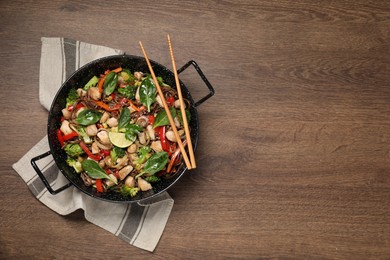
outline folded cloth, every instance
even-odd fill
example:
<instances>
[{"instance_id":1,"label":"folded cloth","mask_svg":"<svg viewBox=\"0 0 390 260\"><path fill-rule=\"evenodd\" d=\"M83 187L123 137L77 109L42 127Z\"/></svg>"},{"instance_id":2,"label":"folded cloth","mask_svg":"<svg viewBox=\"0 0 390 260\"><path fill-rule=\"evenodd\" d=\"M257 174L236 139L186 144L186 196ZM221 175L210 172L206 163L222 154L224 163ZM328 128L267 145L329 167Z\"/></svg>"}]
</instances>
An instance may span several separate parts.
<instances>
[{"instance_id":1,"label":"folded cloth","mask_svg":"<svg viewBox=\"0 0 390 260\"><path fill-rule=\"evenodd\" d=\"M72 186L55 195L50 194L31 165L31 159L50 150L47 136L45 136L18 161L11 166L21 176L34 196L46 206L61 215L66 215L83 208L85 218L92 223L108 231L128 243L148 251L153 252L163 232L173 206L173 199L166 192L150 201L141 204L137 203L126 204L109 202L96 199L89 196ZM42 38L39 85L39 98L42 105L49 110L54 97L62 83L78 68L95 59L109 55L122 54L122 51L102 46L95 45L64 38ZM54 190L65 185L68 181L56 166L52 156L48 156L36 162Z\"/></svg>"}]
</instances>

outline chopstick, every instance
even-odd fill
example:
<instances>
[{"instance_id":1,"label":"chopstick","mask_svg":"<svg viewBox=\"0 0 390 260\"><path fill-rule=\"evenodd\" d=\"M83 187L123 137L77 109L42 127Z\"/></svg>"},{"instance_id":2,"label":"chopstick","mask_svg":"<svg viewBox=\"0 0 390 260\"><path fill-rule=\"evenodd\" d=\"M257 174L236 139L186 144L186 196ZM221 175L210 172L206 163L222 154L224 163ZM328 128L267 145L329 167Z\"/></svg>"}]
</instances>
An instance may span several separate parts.
<instances>
[{"instance_id":1,"label":"chopstick","mask_svg":"<svg viewBox=\"0 0 390 260\"><path fill-rule=\"evenodd\" d=\"M165 110L167 115L172 129L174 133L176 139L181 151L184 160L186 165L189 170L193 168L192 167L191 164L189 160L183 144L179 135L175 124L173 119L166 101L155 74L144 48L141 41L139 43L144 56L148 66L153 79L156 86L156 88L161 99Z\"/></svg>"},{"instance_id":2,"label":"chopstick","mask_svg":"<svg viewBox=\"0 0 390 260\"><path fill-rule=\"evenodd\" d=\"M176 87L178 94L180 105L181 112L184 126L188 148L189 153L190 157L191 165L193 169L196 168L196 163L193 149L192 142L190 136L190 132L189 130L187 118L185 110L185 106L182 95L181 88L180 84L174 57L171 41L169 34L167 36L168 40L168 44L169 46L172 63L175 79Z\"/></svg>"}]
</instances>

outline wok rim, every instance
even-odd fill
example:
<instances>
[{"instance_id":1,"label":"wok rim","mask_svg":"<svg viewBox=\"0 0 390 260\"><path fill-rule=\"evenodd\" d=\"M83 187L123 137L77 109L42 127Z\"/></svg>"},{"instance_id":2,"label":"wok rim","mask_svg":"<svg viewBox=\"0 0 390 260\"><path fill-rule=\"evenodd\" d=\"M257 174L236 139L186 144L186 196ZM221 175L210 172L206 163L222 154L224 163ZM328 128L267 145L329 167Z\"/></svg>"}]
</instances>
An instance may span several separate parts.
<instances>
[{"instance_id":1,"label":"wok rim","mask_svg":"<svg viewBox=\"0 0 390 260\"><path fill-rule=\"evenodd\" d=\"M58 105L60 99L64 99L63 93L66 89L67 93L74 85L68 86L74 78L76 78L84 71L102 64L107 69L109 61L117 61L123 64L126 62L140 62L146 64L145 58L140 56L125 54L119 54L99 58L91 61L82 66L71 74L61 85L56 94L53 100L49 111L47 128L49 147L55 162L60 171L73 186L87 195L99 200L114 203L138 203L150 200L161 195L176 184L182 177L188 169L183 161L173 179L162 188L149 195L144 195L149 192L142 192L143 196L139 198L132 199L132 197L119 196L124 200L110 199L106 193L100 194L95 191L91 192L93 189L83 184L81 188L79 184L75 179L81 179L78 175L77 178L71 178L68 171L70 170L73 175L78 174L69 166L65 164L66 169L63 167L65 160L56 147L55 140L53 137L53 124L58 124L59 120L53 115L55 110ZM190 105L189 109L191 113L191 120L195 120L194 128L191 132L191 137L194 152L196 151L199 138L199 120L197 110L194 105L195 103L190 92L184 83L179 79L183 96L187 95L186 98L190 101ZM157 68L162 70L170 76L173 83L168 85L176 89L176 85L174 83L174 73L163 65L150 59L153 69ZM155 76L160 76L157 72ZM165 77L163 81L168 81ZM155 187L152 183L154 192Z\"/></svg>"}]
</instances>

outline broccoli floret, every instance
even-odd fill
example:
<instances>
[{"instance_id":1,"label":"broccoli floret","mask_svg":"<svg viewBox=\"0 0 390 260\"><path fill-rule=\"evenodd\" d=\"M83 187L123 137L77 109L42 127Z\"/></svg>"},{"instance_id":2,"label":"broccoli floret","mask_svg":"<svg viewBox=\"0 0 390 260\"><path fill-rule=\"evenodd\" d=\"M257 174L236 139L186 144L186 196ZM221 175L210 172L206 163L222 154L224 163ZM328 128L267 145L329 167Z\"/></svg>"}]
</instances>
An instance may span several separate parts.
<instances>
[{"instance_id":1,"label":"broccoli floret","mask_svg":"<svg viewBox=\"0 0 390 260\"><path fill-rule=\"evenodd\" d=\"M137 157L138 158L133 161L134 162L134 166L136 170L140 171L142 169L143 165L152 155L152 149L148 146L142 146L138 151Z\"/></svg>"},{"instance_id":2,"label":"broccoli floret","mask_svg":"<svg viewBox=\"0 0 390 260\"><path fill-rule=\"evenodd\" d=\"M151 155L152 149L148 146L145 146L141 147L138 151L138 158L137 163L139 164L143 164L147 159L151 157L152 153Z\"/></svg>"},{"instance_id":3,"label":"broccoli floret","mask_svg":"<svg viewBox=\"0 0 390 260\"><path fill-rule=\"evenodd\" d=\"M94 76L93 76L84 87L84 88L82 89L87 90L91 87L95 86L98 83L99 79L98 77Z\"/></svg>"},{"instance_id":4,"label":"broccoli floret","mask_svg":"<svg viewBox=\"0 0 390 260\"><path fill-rule=\"evenodd\" d=\"M124 157L126 154L125 149L124 149L114 146L115 147L111 150L110 155L113 162L116 162L117 159L120 158Z\"/></svg>"},{"instance_id":5,"label":"broccoli floret","mask_svg":"<svg viewBox=\"0 0 390 260\"><path fill-rule=\"evenodd\" d=\"M80 126L81 127L77 127L77 131L80 136L82 137L84 142L88 144L92 143L93 140L92 139L86 132L85 128Z\"/></svg>"},{"instance_id":6,"label":"broccoli floret","mask_svg":"<svg viewBox=\"0 0 390 260\"><path fill-rule=\"evenodd\" d=\"M75 144L66 144L64 148L65 152L71 157L73 157L75 158L83 154L84 154L84 152L80 145L77 143L73 143Z\"/></svg>"},{"instance_id":7,"label":"broccoli floret","mask_svg":"<svg viewBox=\"0 0 390 260\"><path fill-rule=\"evenodd\" d=\"M122 88L118 88L118 93L119 93L123 96L129 99L133 99L135 98L135 94L137 89L137 87L128 85Z\"/></svg>"},{"instance_id":8,"label":"broccoli floret","mask_svg":"<svg viewBox=\"0 0 390 260\"><path fill-rule=\"evenodd\" d=\"M163 77L158 76L160 77L157 77L157 80L160 86L169 87L170 87L170 86L166 84L162 78Z\"/></svg>"},{"instance_id":9,"label":"broccoli floret","mask_svg":"<svg viewBox=\"0 0 390 260\"><path fill-rule=\"evenodd\" d=\"M79 96L76 90L77 89L72 88L69 92L67 97L66 100L66 107L73 105L77 100L78 100Z\"/></svg>"},{"instance_id":10,"label":"broccoli floret","mask_svg":"<svg viewBox=\"0 0 390 260\"><path fill-rule=\"evenodd\" d=\"M131 72L131 71L127 69L123 69L120 74L121 78L122 76L123 81L128 82L128 83L133 82L135 81L135 77L134 76Z\"/></svg>"},{"instance_id":11,"label":"broccoli floret","mask_svg":"<svg viewBox=\"0 0 390 260\"><path fill-rule=\"evenodd\" d=\"M83 172L82 171L83 169L81 163L75 159L71 157L68 156L67 160L66 161L69 166L74 168L77 173Z\"/></svg>"},{"instance_id":12,"label":"broccoli floret","mask_svg":"<svg viewBox=\"0 0 390 260\"><path fill-rule=\"evenodd\" d=\"M145 182L146 181L150 183L154 183L160 181L160 178L154 175L150 176L149 176L145 178Z\"/></svg>"},{"instance_id":13,"label":"broccoli floret","mask_svg":"<svg viewBox=\"0 0 390 260\"><path fill-rule=\"evenodd\" d=\"M139 156L142 157L146 157L152 150L150 146L142 146L138 151Z\"/></svg>"},{"instance_id":14,"label":"broccoli floret","mask_svg":"<svg viewBox=\"0 0 390 260\"><path fill-rule=\"evenodd\" d=\"M120 193L124 196L129 196L133 197L136 196L140 189L141 188L135 187L129 187L126 185L122 185L120 189Z\"/></svg>"}]
</instances>

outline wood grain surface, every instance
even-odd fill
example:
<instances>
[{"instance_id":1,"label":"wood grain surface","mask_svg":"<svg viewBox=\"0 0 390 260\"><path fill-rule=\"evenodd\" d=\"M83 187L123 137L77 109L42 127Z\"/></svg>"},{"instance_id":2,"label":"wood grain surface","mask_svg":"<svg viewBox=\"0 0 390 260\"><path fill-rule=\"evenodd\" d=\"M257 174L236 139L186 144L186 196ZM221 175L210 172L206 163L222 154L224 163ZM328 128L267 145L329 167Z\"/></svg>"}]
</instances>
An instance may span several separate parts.
<instances>
[{"instance_id":1,"label":"wood grain surface","mask_svg":"<svg viewBox=\"0 0 390 260\"><path fill-rule=\"evenodd\" d=\"M0 157L0 259L111 259L115 258L198 259L255 259L264 258L327 259L390 259L390 253L390 34L390 1L357 0L321 1L317 0L241 1L92 1L71 0L41 1L0 1L0 130L1 134ZM198 107L200 122L200 139L196 155L198 168L190 172L168 191L175 201L173 210L156 250L150 253L124 243L113 235L86 221L81 210L67 216L57 215L34 198L23 181L10 166L17 161L46 134L47 112L39 103L38 94L41 37L64 37L108 46L141 56L138 42L142 40L150 58L168 67L171 63L166 41L167 32L171 35L178 68L192 58L198 63L216 90L216 95ZM181 77L196 100L208 93L206 88L194 71L186 71Z\"/></svg>"}]
</instances>

